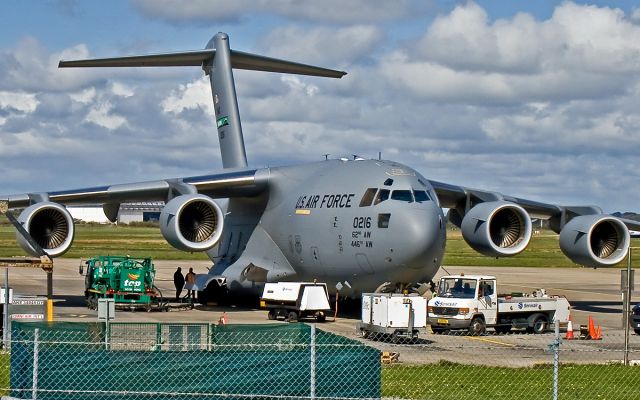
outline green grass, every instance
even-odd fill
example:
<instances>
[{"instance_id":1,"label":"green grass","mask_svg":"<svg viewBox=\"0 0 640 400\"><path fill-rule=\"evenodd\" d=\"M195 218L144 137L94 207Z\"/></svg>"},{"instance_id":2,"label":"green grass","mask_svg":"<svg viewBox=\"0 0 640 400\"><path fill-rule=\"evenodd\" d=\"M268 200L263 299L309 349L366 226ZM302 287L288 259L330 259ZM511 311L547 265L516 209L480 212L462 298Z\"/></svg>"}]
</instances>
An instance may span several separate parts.
<instances>
[{"instance_id":1,"label":"green grass","mask_svg":"<svg viewBox=\"0 0 640 400\"><path fill-rule=\"evenodd\" d=\"M88 258L97 255L117 255L150 256L155 259L186 260L209 260L205 253L189 253L176 250L165 241L157 227L122 226L90 224L77 224L76 233L73 245L63 257L68 258ZM10 257L18 255L27 255L18 246L15 239L15 232L12 226L7 224L0 224L0 257Z\"/></svg>"},{"instance_id":2,"label":"green grass","mask_svg":"<svg viewBox=\"0 0 640 400\"><path fill-rule=\"evenodd\" d=\"M149 256L159 260L208 260L205 253L187 253L173 249L163 238L157 226L140 226L85 224L77 224L76 235L73 246L63 257L68 258L86 258L98 255L116 255ZM470 248L463 239L459 230L449 230L447 234L448 240L443 266L509 266L532 267L571 267L576 265L564 256L559 248L558 235L550 231L544 231L538 235L534 235L528 248L517 256L497 259L481 255ZM2 216L0 220L0 258L26 254L17 246L15 239L15 231ZM635 252L632 265L640 265L640 252ZM632 246L640 246L640 239L632 239Z\"/></svg>"},{"instance_id":3,"label":"green grass","mask_svg":"<svg viewBox=\"0 0 640 400\"><path fill-rule=\"evenodd\" d=\"M533 236L529 245L523 252L516 256L512 257L498 258L486 257L474 251L464 240L459 230L447 230L447 246L443 262L444 266L508 266L531 267L578 267L573 262L564 256L559 246L559 236L551 231L543 231L539 234ZM632 259L632 265L637 265L640 261L640 252L634 252ZM632 239L631 246L636 247L640 246L640 239ZM619 268L626 264L626 260L614 267Z\"/></svg>"},{"instance_id":4,"label":"green grass","mask_svg":"<svg viewBox=\"0 0 640 400\"><path fill-rule=\"evenodd\" d=\"M417 366L394 365L382 366L382 396L411 399L461 400L532 398L552 398L553 366L547 365L525 368L494 367L473 365L467 365L443 361L437 364ZM559 398L566 400L599 399L609 399L630 400L638 398L638 385L640 381L640 368L620 365L582 365L566 364L559 367Z\"/></svg>"},{"instance_id":5,"label":"green grass","mask_svg":"<svg viewBox=\"0 0 640 400\"><path fill-rule=\"evenodd\" d=\"M10 354L5 352L0 352L0 396L5 396L9 394L9 390L2 390L1 388L10 388Z\"/></svg>"}]
</instances>

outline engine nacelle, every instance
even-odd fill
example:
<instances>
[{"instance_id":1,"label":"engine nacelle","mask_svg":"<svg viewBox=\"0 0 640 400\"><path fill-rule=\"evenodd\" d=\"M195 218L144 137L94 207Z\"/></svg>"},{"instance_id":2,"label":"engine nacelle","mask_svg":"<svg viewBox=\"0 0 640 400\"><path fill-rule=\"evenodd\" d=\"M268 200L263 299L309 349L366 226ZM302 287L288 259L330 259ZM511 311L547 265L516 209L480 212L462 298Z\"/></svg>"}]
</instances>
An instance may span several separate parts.
<instances>
[{"instance_id":1,"label":"engine nacelle","mask_svg":"<svg viewBox=\"0 0 640 400\"><path fill-rule=\"evenodd\" d=\"M205 251L215 246L221 237L224 217L221 209L214 200L207 196L200 194L189 194L179 196L174 198L166 204L161 213L159 222L161 231L166 241L177 249L190 252Z\"/></svg>"},{"instance_id":2,"label":"engine nacelle","mask_svg":"<svg viewBox=\"0 0 640 400\"><path fill-rule=\"evenodd\" d=\"M40 202L26 208L20 215L18 219L25 229L44 251L52 258L64 254L70 247L73 241L75 232L73 219L71 215L65 207L59 204L50 202ZM17 231L16 236L18 244L24 251L33 256L39 256L26 239Z\"/></svg>"},{"instance_id":3,"label":"engine nacelle","mask_svg":"<svg viewBox=\"0 0 640 400\"><path fill-rule=\"evenodd\" d=\"M597 267L615 265L624 259L627 254L630 243L630 235L627 228L623 222L614 217L606 215L586 215L573 218L563 227L560 233L560 247L563 253L574 262L581 265L592 267Z\"/></svg>"},{"instance_id":4,"label":"engine nacelle","mask_svg":"<svg viewBox=\"0 0 640 400\"><path fill-rule=\"evenodd\" d=\"M463 218L461 225L462 234L466 242L476 251L487 256L496 257L513 256L523 251L527 246L530 240L532 232L532 225L528 213L519 205L503 201L481 203L470 209Z\"/></svg>"}]
</instances>

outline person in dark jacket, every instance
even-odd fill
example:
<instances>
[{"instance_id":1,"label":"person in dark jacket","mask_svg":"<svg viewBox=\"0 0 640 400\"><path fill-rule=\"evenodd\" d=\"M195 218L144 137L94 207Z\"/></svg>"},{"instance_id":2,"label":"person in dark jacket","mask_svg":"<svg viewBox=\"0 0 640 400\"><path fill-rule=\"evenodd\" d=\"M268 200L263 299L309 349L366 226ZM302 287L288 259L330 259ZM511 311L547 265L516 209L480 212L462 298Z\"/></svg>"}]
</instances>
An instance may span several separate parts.
<instances>
[{"instance_id":1,"label":"person in dark jacket","mask_svg":"<svg viewBox=\"0 0 640 400\"><path fill-rule=\"evenodd\" d=\"M174 275L173 279L176 290L176 301L179 301L181 293L185 284L185 279L181 271L181 267L178 267L174 274Z\"/></svg>"}]
</instances>

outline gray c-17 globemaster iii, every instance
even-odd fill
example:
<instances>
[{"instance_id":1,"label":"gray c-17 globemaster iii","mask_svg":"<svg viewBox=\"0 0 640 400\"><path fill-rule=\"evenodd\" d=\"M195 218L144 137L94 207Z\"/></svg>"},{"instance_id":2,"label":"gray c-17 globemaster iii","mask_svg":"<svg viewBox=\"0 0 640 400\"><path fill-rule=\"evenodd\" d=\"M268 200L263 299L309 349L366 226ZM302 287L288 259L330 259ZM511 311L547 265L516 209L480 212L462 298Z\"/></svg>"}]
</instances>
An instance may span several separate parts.
<instances>
[{"instance_id":1,"label":"gray c-17 globemaster iii","mask_svg":"<svg viewBox=\"0 0 640 400\"><path fill-rule=\"evenodd\" d=\"M478 252L490 257L503 257L518 254L528 245L532 232L531 218L549 219L551 228L560 234L560 246L565 255L576 263L596 267L616 264L626 256L630 241L628 229L640 230L640 223L603 214L598 207L558 206L504 195L499 193L456 186L427 179L410 167L389 160L337 159L299 165L256 169L248 168L232 70L241 69L341 78L344 72L295 63L232 50L226 33L217 33L203 50L175 53L59 62L59 67L131 67L200 66L210 78L223 169L208 175L60 191L2 196L12 209L25 208L17 219L50 257L60 256L71 246L74 236L74 222L64 205L101 204L107 217L114 222L121 202L166 201L160 217L160 228L164 237L173 247L185 251L206 251L214 263L208 274L197 275L200 300L231 290L257 289L265 282L292 280L327 282L330 288L344 288L343 293L353 296L369 291L406 289L409 285L431 281L440 266L445 248L447 219L460 228L467 243ZM28 238L17 235L18 242L27 253L38 255ZM450 209L446 218L442 207Z\"/></svg>"}]
</instances>

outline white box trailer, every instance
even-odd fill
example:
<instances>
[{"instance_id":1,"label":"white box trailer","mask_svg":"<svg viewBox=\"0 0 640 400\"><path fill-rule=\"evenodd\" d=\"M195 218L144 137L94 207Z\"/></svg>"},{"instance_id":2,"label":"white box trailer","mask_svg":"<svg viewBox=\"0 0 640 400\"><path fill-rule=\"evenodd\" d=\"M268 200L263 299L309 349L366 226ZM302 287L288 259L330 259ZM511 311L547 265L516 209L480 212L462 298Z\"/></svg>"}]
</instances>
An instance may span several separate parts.
<instances>
[{"instance_id":1,"label":"white box trailer","mask_svg":"<svg viewBox=\"0 0 640 400\"><path fill-rule=\"evenodd\" d=\"M362 336L366 338L380 334L392 335L394 341L400 338L417 339L420 333L426 333L427 322L426 318L427 312L427 300L419 295L410 295L391 293L368 293L362 295L362 309L361 320L356 327Z\"/></svg>"},{"instance_id":2,"label":"white box trailer","mask_svg":"<svg viewBox=\"0 0 640 400\"><path fill-rule=\"evenodd\" d=\"M305 282L278 282L276 283L266 283L260 301L260 307L269 309L268 319L273 320L281 318L290 322L294 322L302 318L314 318L319 322L325 322L327 314L330 310L328 291L325 283Z\"/></svg>"}]
</instances>

